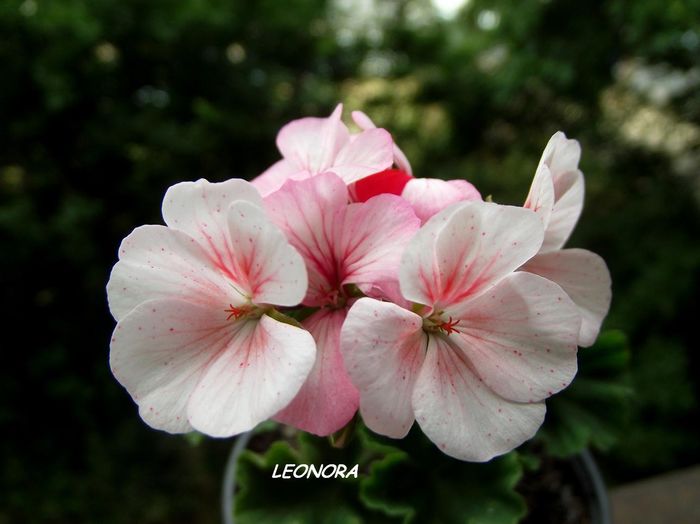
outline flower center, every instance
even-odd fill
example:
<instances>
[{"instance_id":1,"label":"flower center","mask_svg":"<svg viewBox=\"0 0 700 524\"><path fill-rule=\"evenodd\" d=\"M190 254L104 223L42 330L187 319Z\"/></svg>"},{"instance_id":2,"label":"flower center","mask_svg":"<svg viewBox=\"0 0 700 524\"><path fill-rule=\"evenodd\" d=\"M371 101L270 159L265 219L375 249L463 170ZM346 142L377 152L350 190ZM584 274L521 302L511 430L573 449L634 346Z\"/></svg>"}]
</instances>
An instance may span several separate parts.
<instances>
[{"instance_id":1,"label":"flower center","mask_svg":"<svg viewBox=\"0 0 700 524\"><path fill-rule=\"evenodd\" d=\"M233 320L235 321L244 318L258 318L270 311L271 307L262 307L251 303L248 303L241 306L235 306L230 303L228 308L223 311L228 315L226 319L228 321Z\"/></svg>"},{"instance_id":2,"label":"flower center","mask_svg":"<svg viewBox=\"0 0 700 524\"><path fill-rule=\"evenodd\" d=\"M457 331L456 328L459 324L461 320L450 317L446 320L441 316L442 312L438 312L424 319L423 324L423 328L426 332L441 333L449 335Z\"/></svg>"}]
</instances>

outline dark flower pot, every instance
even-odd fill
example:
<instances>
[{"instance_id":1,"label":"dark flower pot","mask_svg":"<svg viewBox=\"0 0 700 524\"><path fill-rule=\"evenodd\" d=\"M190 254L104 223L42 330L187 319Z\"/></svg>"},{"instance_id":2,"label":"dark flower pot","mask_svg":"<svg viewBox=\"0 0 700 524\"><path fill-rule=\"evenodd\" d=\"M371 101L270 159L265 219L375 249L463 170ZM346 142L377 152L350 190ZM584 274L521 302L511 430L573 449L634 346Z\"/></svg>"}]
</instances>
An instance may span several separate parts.
<instances>
[{"instance_id":1,"label":"dark flower pot","mask_svg":"<svg viewBox=\"0 0 700 524\"><path fill-rule=\"evenodd\" d=\"M606 488L599 470L591 453L586 450L570 459L557 459L545 456L541 457L541 466L535 471L526 473L517 489L527 500L529 513L521 524L608 524L612 522Z\"/></svg>"}]
</instances>

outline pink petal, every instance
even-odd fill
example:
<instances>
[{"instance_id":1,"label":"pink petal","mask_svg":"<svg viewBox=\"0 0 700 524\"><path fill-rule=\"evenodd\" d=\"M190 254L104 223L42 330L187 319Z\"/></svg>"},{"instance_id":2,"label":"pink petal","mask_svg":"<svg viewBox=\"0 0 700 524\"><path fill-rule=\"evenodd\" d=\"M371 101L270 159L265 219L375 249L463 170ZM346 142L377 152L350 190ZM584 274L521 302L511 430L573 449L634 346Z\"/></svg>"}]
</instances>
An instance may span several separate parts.
<instances>
[{"instance_id":1,"label":"pink petal","mask_svg":"<svg viewBox=\"0 0 700 524\"><path fill-rule=\"evenodd\" d=\"M490 389L506 399L518 402L533 402L542 400L568 386L577 371L577 342L581 321L578 309L560 287L548 280L528 273L519 272L507 276L488 291L456 308L446 310L444 314L460 320L456 328L459 332L449 336L450 342L464 351L472 365L474 371Z\"/></svg>"},{"instance_id":2,"label":"pink petal","mask_svg":"<svg viewBox=\"0 0 700 524\"><path fill-rule=\"evenodd\" d=\"M389 302L382 302L368 298L361 298L351 308L341 332L341 349L349 376L360 392L360 411L365 424L375 432L395 438L402 438L407 434L414 420L411 399L414 384L424 358L425 338L422 329L422 318Z\"/></svg>"},{"instance_id":3,"label":"pink petal","mask_svg":"<svg viewBox=\"0 0 700 524\"><path fill-rule=\"evenodd\" d=\"M342 178L347 185L388 168L393 164L393 142L391 136L385 129L370 129L357 135L340 150L329 169Z\"/></svg>"},{"instance_id":4,"label":"pink petal","mask_svg":"<svg viewBox=\"0 0 700 524\"><path fill-rule=\"evenodd\" d=\"M313 366L316 352L313 337L305 330L275 320L264 314L259 320L239 321L227 331L225 344L221 344L191 395L187 408L190 423L197 430L214 437L227 437L250 430L282 409L295 397Z\"/></svg>"},{"instance_id":5,"label":"pink petal","mask_svg":"<svg viewBox=\"0 0 700 524\"><path fill-rule=\"evenodd\" d=\"M413 176L411 165L403 151L395 144L393 146L394 163L397 168ZM364 113L360 111L353 111L351 114L354 122L360 129L365 130L374 129L377 127L370 118Z\"/></svg>"},{"instance_id":6,"label":"pink petal","mask_svg":"<svg viewBox=\"0 0 700 524\"><path fill-rule=\"evenodd\" d=\"M546 230L550 220L555 201L554 184L551 172L545 164L541 164L538 168L534 177L527 197L523 207L530 209L536 213L540 218L545 229Z\"/></svg>"},{"instance_id":7,"label":"pink petal","mask_svg":"<svg viewBox=\"0 0 700 524\"><path fill-rule=\"evenodd\" d=\"M195 182L183 182L170 187L167 191L163 201L162 210L164 220L169 227L186 233L197 241L213 257L220 255L223 248L228 242L228 229L227 212L231 203L237 200L247 201L258 206L262 206L262 200L256 189L248 181L233 179L219 183L212 183L201 179Z\"/></svg>"},{"instance_id":8,"label":"pink petal","mask_svg":"<svg viewBox=\"0 0 700 524\"><path fill-rule=\"evenodd\" d=\"M308 290L304 303L311 306L320 306L326 303L328 294L336 289L339 282L338 268L334 256L333 240L336 215L347 205L348 191L342 180L332 173L325 173L308 180L287 182L283 188L265 199L265 206L271 218L285 233L290 242L299 252L307 265L309 278Z\"/></svg>"},{"instance_id":9,"label":"pink petal","mask_svg":"<svg viewBox=\"0 0 700 524\"><path fill-rule=\"evenodd\" d=\"M441 309L464 300L479 293L519 267L538 252L543 236L542 224L535 213L523 208L476 201L455 204L436 215L423 226L406 248L400 267L399 278L403 295L409 300Z\"/></svg>"},{"instance_id":10,"label":"pink petal","mask_svg":"<svg viewBox=\"0 0 700 524\"><path fill-rule=\"evenodd\" d=\"M544 403L523 404L508 401L492 392L475 374L471 364L461 350L455 348L441 336L430 336L425 360L415 385L413 404L417 421L423 431L444 453L461 460L484 462L513 449L532 437L543 422L545 411Z\"/></svg>"},{"instance_id":11,"label":"pink petal","mask_svg":"<svg viewBox=\"0 0 700 524\"><path fill-rule=\"evenodd\" d=\"M228 214L231 242L231 249L228 254L232 268L231 275L244 284L242 292L250 291L249 298L256 304L271 304L285 306L293 306L300 303L306 293L308 283L306 269L302 257L288 242L283 232L270 221L262 208L243 201L238 201L230 206ZM218 260L226 268L226 260Z\"/></svg>"},{"instance_id":12,"label":"pink petal","mask_svg":"<svg viewBox=\"0 0 700 524\"><path fill-rule=\"evenodd\" d=\"M447 181L439 179L419 178L414 178L407 183L402 193L402 197L411 203L417 216L418 216L423 224L434 215L453 204L460 201L473 200L481 200L481 195L472 184L464 180L453 180Z\"/></svg>"},{"instance_id":13,"label":"pink petal","mask_svg":"<svg viewBox=\"0 0 700 524\"><path fill-rule=\"evenodd\" d=\"M291 425L299 429L321 436L330 435L345 426L356 412L359 404L359 392L352 383L346 371L340 351L340 333L347 311L343 309L334 310L322 309L303 322L304 326L314 337L317 349L315 364L302 388L292 402L274 417L277 421Z\"/></svg>"},{"instance_id":14,"label":"pink petal","mask_svg":"<svg viewBox=\"0 0 700 524\"><path fill-rule=\"evenodd\" d=\"M265 197L276 191L288 180L302 180L311 177L311 173L301 168L290 160L285 159L281 159L260 175L253 179L251 183L263 197Z\"/></svg>"},{"instance_id":15,"label":"pink petal","mask_svg":"<svg viewBox=\"0 0 700 524\"><path fill-rule=\"evenodd\" d=\"M113 373L117 379L128 391L139 406L142 419L152 427L174 433L191 431L187 416L187 405L194 389L211 359L220 352L225 351L232 339L231 322L226 322L225 304L213 304L206 306L173 299L145 301L118 322L111 341L110 364Z\"/></svg>"},{"instance_id":16,"label":"pink petal","mask_svg":"<svg viewBox=\"0 0 700 524\"><path fill-rule=\"evenodd\" d=\"M277 146L284 158L292 162L296 166L314 175L324 172L333 165L336 157L341 150L350 140L349 132L341 120L342 110L342 104L339 104L329 118L322 118L308 117L293 121L283 127L277 137Z\"/></svg>"},{"instance_id":17,"label":"pink petal","mask_svg":"<svg viewBox=\"0 0 700 524\"><path fill-rule=\"evenodd\" d=\"M139 304L145 301L158 298L180 298L192 303L203 304L217 303L222 306L230 304L241 305L243 301L239 295L230 293L231 287L226 277L219 271L215 269L207 253L189 236L179 231L156 225L148 225L137 228L124 239L119 249L119 261L113 268L107 288L110 309L116 320L120 319Z\"/></svg>"},{"instance_id":18,"label":"pink petal","mask_svg":"<svg viewBox=\"0 0 700 524\"><path fill-rule=\"evenodd\" d=\"M335 226L335 240L334 245L335 257L341 270L342 284L351 283L362 285L396 279L401 257L405 248L418 229L420 224L410 205L400 197L388 194L381 194L363 203L355 203L348 205L338 217Z\"/></svg>"},{"instance_id":19,"label":"pink petal","mask_svg":"<svg viewBox=\"0 0 700 524\"><path fill-rule=\"evenodd\" d=\"M582 211L584 199L584 181L583 174L579 171L570 171L560 175L554 179L555 203L546 230L541 252L547 252L559 249L565 244L572 232Z\"/></svg>"},{"instance_id":20,"label":"pink petal","mask_svg":"<svg viewBox=\"0 0 700 524\"><path fill-rule=\"evenodd\" d=\"M578 344L586 348L594 343L598 335L603 320L609 309L611 298L611 280L609 271L603 259L599 256L589 251L580 249L567 249L559 251L538 255L526 263L522 269L526 271L540 275L559 284L579 308L582 320Z\"/></svg>"}]
</instances>

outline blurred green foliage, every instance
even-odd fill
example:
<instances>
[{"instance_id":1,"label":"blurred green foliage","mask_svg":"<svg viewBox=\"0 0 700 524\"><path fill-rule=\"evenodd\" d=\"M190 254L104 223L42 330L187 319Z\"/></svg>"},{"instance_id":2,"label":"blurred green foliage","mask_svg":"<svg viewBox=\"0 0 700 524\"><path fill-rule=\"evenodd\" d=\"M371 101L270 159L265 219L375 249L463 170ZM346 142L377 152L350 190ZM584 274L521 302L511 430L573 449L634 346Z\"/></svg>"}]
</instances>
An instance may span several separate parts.
<instances>
[{"instance_id":1,"label":"blurred green foliage","mask_svg":"<svg viewBox=\"0 0 700 524\"><path fill-rule=\"evenodd\" d=\"M605 257L613 273L614 299L607 325L629 335L635 402L624 441L603 457L610 478L623 480L699 462L698 354L694 351L700 257L700 89L700 2L696 0L537 1L472 0L453 18L442 18L427 0L364 2L297 0L293 2L213 0L6 0L0 4L0 279L4 333L0 409L2 443L0 522L192 523L216 521L219 477L230 442L206 440L194 448L184 439L153 432L141 423L128 396L110 375L106 361L112 322L103 292L121 238L140 223L159 223L159 201L170 183L204 177L212 180L255 176L277 158L273 137L283 123L307 114L327 114L339 99L351 109L364 109L404 147L418 176L466 177L499 202L522 203L546 139L558 128L582 141L587 188L586 210L570 244L592 249Z\"/></svg>"}]
</instances>

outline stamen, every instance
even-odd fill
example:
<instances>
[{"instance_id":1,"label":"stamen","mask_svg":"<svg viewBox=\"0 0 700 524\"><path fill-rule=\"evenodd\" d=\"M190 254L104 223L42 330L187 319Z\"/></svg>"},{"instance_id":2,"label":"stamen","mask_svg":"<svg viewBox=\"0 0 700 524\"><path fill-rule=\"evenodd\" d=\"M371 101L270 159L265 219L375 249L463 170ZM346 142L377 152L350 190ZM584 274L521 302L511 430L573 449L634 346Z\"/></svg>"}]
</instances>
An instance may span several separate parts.
<instances>
[{"instance_id":1,"label":"stamen","mask_svg":"<svg viewBox=\"0 0 700 524\"><path fill-rule=\"evenodd\" d=\"M229 304L229 309L225 309L224 312L229 313L228 318L227 316L227 321L233 318L236 320L247 313L248 309L243 307L239 308Z\"/></svg>"},{"instance_id":2,"label":"stamen","mask_svg":"<svg viewBox=\"0 0 700 524\"><path fill-rule=\"evenodd\" d=\"M438 328L443 331L448 335L456 331L455 327L459 324L460 320L458 319L453 321L453 317L449 317L448 321L442 323L438 325Z\"/></svg>"}]
</instances>

